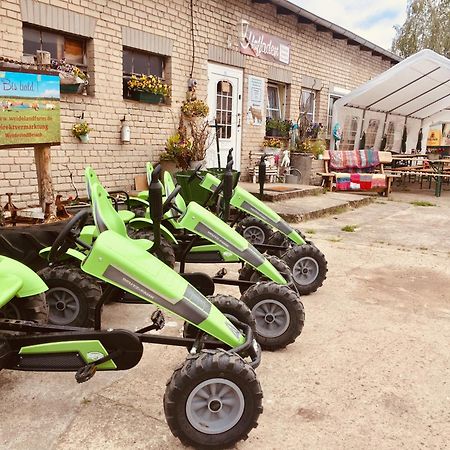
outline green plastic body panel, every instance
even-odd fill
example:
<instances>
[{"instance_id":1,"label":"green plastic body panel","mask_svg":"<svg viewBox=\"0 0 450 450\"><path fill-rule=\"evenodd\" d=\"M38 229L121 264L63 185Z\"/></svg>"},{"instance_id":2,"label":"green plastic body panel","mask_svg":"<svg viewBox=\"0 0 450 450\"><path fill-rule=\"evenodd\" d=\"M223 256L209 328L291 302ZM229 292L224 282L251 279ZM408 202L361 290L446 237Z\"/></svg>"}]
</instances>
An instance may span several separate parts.
<instances>
[{"instance_id":1,"label":"green plastic body panel","mask_svg":"<svg viewBox=\"0 0 450 450\"><path fill-rule=\"evenodd\" d=\"M26 355L32 355L62 353L79 353L87 365L109 354L100 341L96 340L79 340L77 341L67 341L46 343L22 347L19 354ZM117 369L117 367L113 360L109 360L97 366L97 370L112 370Z\"/></svg>"},{"instance_id":2,"label":"green plastic body panel","mask_svg":"<svg viewBox=\"0 0 450 450\"><path fill-rule=\"evenodd\" d=\"M89 245L92 245L92 243L97 236L98 238L98 230L95 225L85 225L81 231L80 236L79 235L80 240Z\"/></svg>"},{"instance_id":3,"label":"green plastic body panel","mask_svg":"<svg viewBox=\"0 0 450 450\"><path fill-rule=\"evenodd\" d=\"M274 266L255 248L242 236L235 230L212 213L196 203L192 201L187 207L185 213L179 222L180 227L184 228L201 236L228 251L233 253L270 279L279 284L287 284L286 281Z\"/></svg>"},{"instance_id":4,"label":"green plastic body panel","mask_svg":"<svg viewBox=\"0 0 450 450\"><path fill-rule=\"evenodd\" d=\"M123 210L116 211L118 212L118 214L125 224L126 224L133 219L134 219L135 215L132 211L127 210L123 209Z\"/></svg>"},{"instance_id":5,"label":"green plastic body panel","mask_svg":"<svg viewBox=\"0 0 450 450\"><path fill-rule=\"evenodd\" d=\"M229 251L224 249L216 244L209 244L207 245L202 245L196 246L191 249L190 253L204 253L219 252L224 263L236 263L241 261L238 256Z\"/></svg>"},{"instance_id":6,"label":"green plastic body panel","mask_svg":"<svg viewBox=\"0 0 450 450\"><path fill-rule=\"evenodd\" d=\"M35 272L23 264L13 259L0 255L0 307L4 306L7 303L14 297L27 297L39 294L45 292L48 288L47 286Z\"/></svg>"},{"instance_id":7,"label":"green plastic body panel","mask_svg":"<svg viewBox=\"0 0 450 450\"><path fill-rule=\"evenodd\" d=\"M245 338L220 311L182 277L151 254L130 243L129 239L112 231L106 231L101 233L94 243L91 251L81 266L86 273L116 286L164 309L184 319L223 342L232 347L243 344Z\"/></svg>"},{"instance_id":8,"label":"green plastic body panel","mask_svg":"<svg viewBox=\"0 0 450 450\"><path fill-rule=\"evenodd\" d=\"M148 196L148 192L147 191L143 191L139 193L137 197L133 196L129 196L129 203L130 207L135 207L139 206L148 207L149 205L148 201L147 200ZM146 193L146 197L141 197L142 192Z\"/></svg>"},{"instance_id":9,"label":"green plastic body panel","mask_svg":"<svg viewBox=\"0 0 450 450\"><path fill-rule=\"evenodd\" d=\"M66 252L66 257L62 257L61 260L64 260L72 258L79 260L81 263L86 258L85 254L75 249L71 248L69 248ZM40 256L45 259L48 260L48 256L50 252L51 248L52 247L47 247L43 249L39 252Z\"/></svg>"},{"instance_id":10,"label":"green plastic body panel","mask_svg":"<svg viewBox=\"0 0 450 450\"><path fill-rule=\"evenodd\" d=\"M148 192L146 189L145 191L141 191L138 193L138 197L142 202L142 200L146 201L148 207Z\"/></svg>"},{"instance_id":11,"label":"green plastic body panel","mask_svg":"<svg viewBox=\"0 0 450 450\"><path fill-rule=\"evenodd\" d=\"M272 227L279 231L296 244L304 246L305 242L301 236L288 224L272 209L255 196L239 186L236 186L231 199L230 204L236 208L249 214L254 217L261 220ZM214 192L221 180L210 173L207 173L200 184L205 189Z\"/></svg>"}]
</instances>

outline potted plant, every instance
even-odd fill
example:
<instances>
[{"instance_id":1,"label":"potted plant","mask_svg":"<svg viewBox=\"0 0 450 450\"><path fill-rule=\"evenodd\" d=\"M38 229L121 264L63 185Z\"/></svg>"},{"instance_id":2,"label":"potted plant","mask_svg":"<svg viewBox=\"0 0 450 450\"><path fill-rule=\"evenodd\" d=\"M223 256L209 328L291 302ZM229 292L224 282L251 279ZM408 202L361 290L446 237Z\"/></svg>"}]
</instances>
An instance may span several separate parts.
<instances>
[{"instance_id":1,"label":"potted plant","mask_svg":"<svg viewBox=\"0 0 450 450\"><path fill-rule=\"evenodd\" d=\"M64 59L60 60L52 60L51 65L52 69L59 71L60 85L60 93L79 93L84 90L85 90L88 84L88 80L89 76L84 72L76 66L68 63Z\"/></svg>"},{"instance_id":2,"label":"potted plant","mask_svg":"<svg viewBox=\"0 0 450 450\"><path fill-rule=\"evenodd\" d=\"M182 114L187 118L191 118L196 117L203 118L207 117L209 112L209 108L207 104L202 100L187 100L182 102L181 110Z\"/></svg>"},{"instance_id":3,"label":"potted plant","mask_svg":"<svg viewBox=\"0 0 450 450\"><path fill-rule=\"evenodd\" d=\"M271 138L265 138L263 142L263 144L264 152L267 153L271 154L278 153L282 147L282 142L280 139L273 137L269 137Z\"/></svg>"},{"instance_id":4,"label":"potted plant","mask_svg":"<svg viewBox=\"0 0 450 450\"><path fill-rule=\"evenodd\" d=\"M266 136L272 136L277 137L275 136L280 136L278 127L279 123L278 119L274 119L267 117L266 120Z\"/></svg>"},{"instance_id":5,"label":"potted plant","mask_svg":"<svg viewBox=\"0 0 450 450\"><path fill-rule=\"evenodd\" d=\"M133 75L127 83L128 88L132 95L132 98L141 102L156 104L162 103L166 97L170 97L170 86L166 84L159 78L153 75L143 75L139 76Z\"/></svg>"},{"instance_id":6,"label":"potted plant","mask_svg":"<svg viewBox=\"0 0 450 450\"><path fill-rule=\"evenodd\" d=\"M87 123L88 122L81 122L73 125L71 130L73 136L78 138L82 143L86 143L89 142L89 132L92 131L92 130Z\"/></svg>"}]
</instances>

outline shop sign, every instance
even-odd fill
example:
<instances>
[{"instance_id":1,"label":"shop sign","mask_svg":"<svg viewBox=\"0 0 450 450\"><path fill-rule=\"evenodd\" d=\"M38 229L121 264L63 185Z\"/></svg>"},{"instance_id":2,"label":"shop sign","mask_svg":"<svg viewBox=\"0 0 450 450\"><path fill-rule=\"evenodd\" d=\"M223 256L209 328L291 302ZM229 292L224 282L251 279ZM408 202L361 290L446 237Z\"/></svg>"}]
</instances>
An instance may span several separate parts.
<instances>
[{"instance_id":1,"label":"shop sign","mask_svg":"<svg viewBox=\"0 0 450 450\"><path fill-rule=\"evenodd\" d=\"M428 133L427 146L431 147L436 146L441 146L442 129L440 125L438 126L431 126Z\"/></svg>"},{"instance_id":2,"label":"shop sign","mask_svg":"<svg viewBox=\"0 0 450 450\"><path fill-rule=\"evenodd\" d=\"M242 36L240 42L240 52L243 54L274 62L280 62L286 64L290 64L290 43L282 39L252 27L247 23L242 23Z\"/></svg>"},{"instance_id":3,"label":"shop sign","mask_svg":"<svg viewBox=\"0 0 450 450\"><path fill-rule=\"evenodd\" d=\"M263 123L264 98L265 94L265 80L262 78L249 75L248 78L248 90L247 123L253 125L257 126L261 126Z\"/></svg>"},{"instance_id":4,"label":"shop sign","mask_svg":"<svg viewBox=\"0 0 450 450\"><path fill-rule=\"evenodd\" d=\"M33 146L42 144L55 145L60 144L60 81L58 76L32 73L0 71L0 147L14 147Z\"/></svg>"}]
</instances>

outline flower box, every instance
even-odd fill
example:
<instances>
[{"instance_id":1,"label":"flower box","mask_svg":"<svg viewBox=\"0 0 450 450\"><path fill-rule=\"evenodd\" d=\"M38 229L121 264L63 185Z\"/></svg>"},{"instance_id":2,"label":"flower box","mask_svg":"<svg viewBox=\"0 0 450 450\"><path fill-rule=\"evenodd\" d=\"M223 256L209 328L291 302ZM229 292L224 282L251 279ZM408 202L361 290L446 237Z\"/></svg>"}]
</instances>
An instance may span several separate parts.
<instances>
[{"instance_id":1,"label":"flower box","mask_svg":"<svg viewBox=\"0 0 450 450\"><path fill-rule=\"evenodd\" d=\"M155 94L143 91L139 91L135 90L136 91L131 91L131 95L132 99L145 103L156 104L162 103L164 99L164 96L160 94Z\"/></svg>"},{"instance_id":2,"label":"flower box","mask_svg":"<svg viewBox=\"0 0 450 450\"><path fill-rule=\"evenodd\" d=\"M74 94L78 93L80 89L81 83L78 83L74 84L60 84L60 92L64 94Z\"/></svg>"}]
</instances>

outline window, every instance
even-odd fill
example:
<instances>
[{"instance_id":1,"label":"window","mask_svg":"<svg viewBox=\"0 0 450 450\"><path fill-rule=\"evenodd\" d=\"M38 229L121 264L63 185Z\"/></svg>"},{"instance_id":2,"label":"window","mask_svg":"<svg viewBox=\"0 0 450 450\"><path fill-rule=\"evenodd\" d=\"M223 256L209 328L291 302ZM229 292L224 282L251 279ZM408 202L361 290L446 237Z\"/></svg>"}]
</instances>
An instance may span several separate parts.
<instances>
[{"instance_id":1,"label":"window","mask_svg":"<svg viewBox=\"0 0 450 450\"><path fill-rule=\"evenodd\" d=\"M67 63L86 68L86 39L71 36L57 32L50 31L26 25L23 25L23 55L35 55L38 50L46 51L50 52L52 59L60 60L65 59Z\"/></svg>"},{"instance_id":2,"label":"window","mask_svg":"<svg viewBox=\"0 0 450 450\"><path fill-rule=\"evenodd\" d=\"M268 83L267 88L267 95L268 99L267 103L266 116L271 119L279 119L283 120L285 117L285 106L286 100L287 86L283 84Z\"/></svg>"},{"instance_id":3,"label":"window","mask_svg":"<svg viewBox=\"0 0 450 450\"><path fill-rule=\"evenodd\" d=\"M217 83L216 112L216 116L217 124L221 127L217 129L218 137L222 139L231 139L232 123L232 111L233 87L231 83L224 80Z\"/></svg>"},{"instance_id":4,"label":"window","mask_svg":"<svg viewBox=\"0 0 450 450\"><path fill-rule=\"evenodd\" d=\"M390 121L388 124L386 134L386 145L384 150L388 151L392 151L394 142L395 134L395 126L394 122Z\"/></svg>"},{"instance_id":5,"label":"window","mask_svg":"<svg viewBox=\"0 0 450 450\"><path fill-rule=\"evenodd\" d=\"M365 148L373 148L375 144L376 139L380 121L377 119L371 119L369 122L367 129L365 133L366 137L365 142Z\"/></svg>"},{"instance_id":6,"label":"window","mask_svg":"<svg viewBox=\"0 0 450 450\"><path fill-rule=\"evenodd\" d=\"M300 114L305 116L309 123L313 123L315 115L315 92L311 90L302 89L301 93L300 102Z\"/></svg>"},{"instance_id":7,"label":"window","mask_svg":"<svg viewBox=\"0 0 450 450\"><path fill-rule=\"evenodd\" d=\"M347 115L344 123L342 140L339 146L339 150L353 150L356 138L358 128L358 124L359 118L356 116Z\"/></svg>"},{"instance_id":8,"label":"window","mask_svg":"<svg viewBox=\"0 0 450 450\"><path fill-rule=\"evenodd\" d=\"M124 98L130 98L131 96L128 89L127 83L131 76L132 75L154 75L164 80L165 59L163 56L147 52L124 47L123 52L123 76Z\"/></svg>"},{"instance_id":9,"label":"window","mask_svg":"<svg viewBox=\"0 0 450 450\"><path fill-rule=\"evenodd\" d=\"M327 124L327 136L331 136L332 128L332 122L333 108L334 104L337 100L341 98L341 96L333 94L332 93L329 97L328 107Z\"/></svg>"}]
</instances>

